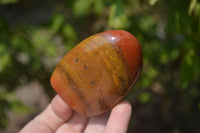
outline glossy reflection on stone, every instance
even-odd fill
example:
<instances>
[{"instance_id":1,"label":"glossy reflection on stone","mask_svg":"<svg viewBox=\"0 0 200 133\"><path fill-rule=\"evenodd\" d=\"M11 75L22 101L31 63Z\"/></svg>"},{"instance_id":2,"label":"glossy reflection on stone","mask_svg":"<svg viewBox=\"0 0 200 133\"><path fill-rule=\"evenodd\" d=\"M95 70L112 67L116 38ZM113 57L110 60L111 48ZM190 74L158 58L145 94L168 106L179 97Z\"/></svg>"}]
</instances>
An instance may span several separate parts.
<instances>
[{"instance_id":1,"label":"glossy reflection on stone","mask_svg":"<svg viewBox=\"0 0 200 133\"><path fill-rule=\"evenodd\" d=\"M125 31L121 30L111 30L113 31L108 31L94 35L86 39L81 42L74 48L70 52L66 54L57 66L52 75L51 80L51 85L64 101L70 106L77 112L83 115L88 116L98 115L99 114L108 111L124 97L128 92L139 76L141 72L142 64L142 52L141 47L139 43L135 37L131 34Z\"/></svg>"}]
</instances>

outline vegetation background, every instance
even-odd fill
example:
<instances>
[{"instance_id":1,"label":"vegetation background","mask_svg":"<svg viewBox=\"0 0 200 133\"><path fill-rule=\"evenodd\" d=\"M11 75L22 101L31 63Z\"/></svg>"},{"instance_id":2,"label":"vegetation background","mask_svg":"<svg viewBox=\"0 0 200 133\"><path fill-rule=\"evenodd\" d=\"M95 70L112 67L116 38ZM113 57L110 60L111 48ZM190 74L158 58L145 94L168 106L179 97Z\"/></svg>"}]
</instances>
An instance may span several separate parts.
<instances>
[{"instance_id":1,"label":"vegetation background","mask_svg":"<svg viewBox=\"0 0 200 133\"><path fill-rule=\"evenodd\" d=\"M27 122L41 111L55 94L49 83L50 75L60 59L72 48L79 42L90 35L107 30L116 29L123 29L128 31L137 37L142 47L144 55L144 64L142 73L140 78L127 97L132 104L133 108L133 114L129 126L128 133L200 133L200 23L200 0L0 0L0 128L2 133L17 132Z\"/></svg>"}]
</instances>

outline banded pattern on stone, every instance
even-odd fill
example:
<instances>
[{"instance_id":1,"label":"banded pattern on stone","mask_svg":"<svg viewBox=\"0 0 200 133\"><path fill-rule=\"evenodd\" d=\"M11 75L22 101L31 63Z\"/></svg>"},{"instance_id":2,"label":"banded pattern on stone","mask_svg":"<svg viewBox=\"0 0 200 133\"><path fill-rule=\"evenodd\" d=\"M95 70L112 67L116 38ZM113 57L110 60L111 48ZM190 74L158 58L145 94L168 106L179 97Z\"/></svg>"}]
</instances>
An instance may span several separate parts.
<instances>
[{"instance_id":1,"label":"banded pattern on stone","mask_svg":"<svg viewBox=\"0 0 200 133\"><path fill-rule=\"evenodd\" d=\"M75 111L83 115L87 116L91 116L99 114L109 110L116 104L128 93L130 89L137 79L141 72L142 64L142 52L141 47L139 43L135 37L131 34L125 31L121 30L111 30L113 31L108 31L94 35L86 39L81 42L74 48L70 52L65 55L56 68L53 73L51 78L51 82L52 86L55 90L68 105L72 107Z\"/></svg>"}]
</instances>

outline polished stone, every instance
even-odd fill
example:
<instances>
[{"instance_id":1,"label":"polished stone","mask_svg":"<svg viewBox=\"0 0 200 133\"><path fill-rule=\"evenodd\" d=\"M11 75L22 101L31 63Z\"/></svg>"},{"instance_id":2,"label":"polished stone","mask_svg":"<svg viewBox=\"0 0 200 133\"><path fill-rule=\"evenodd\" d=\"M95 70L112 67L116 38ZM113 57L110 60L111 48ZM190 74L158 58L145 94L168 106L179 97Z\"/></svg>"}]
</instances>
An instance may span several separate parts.
<instances>
[{"instance_id":1,"label":"polished stone","mask_svg":"<svg viewBox=\"0 0 200 133\"><path fill-rule=\"evenodd\" d=\"M128 93L138 78L141 72L142 66L142 50L140 45L137 39L131 34L125 31L121 30L111 30L94 35L86 39L81 42L74 48L70 52L66 54L57 66L54 71L51 78L51 85L64 101L70 106L77 112L81 114L86 116L90 116L97 115L110 110L115 105L122 100L124 96Z\"/></svg>"}]
</instances>

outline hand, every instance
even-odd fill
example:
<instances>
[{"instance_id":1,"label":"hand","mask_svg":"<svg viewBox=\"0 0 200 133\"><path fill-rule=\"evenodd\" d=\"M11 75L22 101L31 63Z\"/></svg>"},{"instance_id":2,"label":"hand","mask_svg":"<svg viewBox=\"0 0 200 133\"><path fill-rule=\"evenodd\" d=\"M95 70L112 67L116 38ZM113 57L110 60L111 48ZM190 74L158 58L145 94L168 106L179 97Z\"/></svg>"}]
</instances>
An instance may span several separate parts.
<instances>
[{"instance_id":1,"label":"hand","mask_svg":"<svg viewBox=\"0 0 200 133\"><path fill-rule=\"evenodd\" d=\"M127 101L123 101L118 104L112 109L111 113L104 113L104 114L92 117L86 117L79 114L75 112L57 95L43 112L37 116L24 127L20 132L21 133L55 133L53 132L60 133L113 133L126 133L128 126L129 121L131 114L132 111L130 103Z\"/></svg>"}]
</instances>

